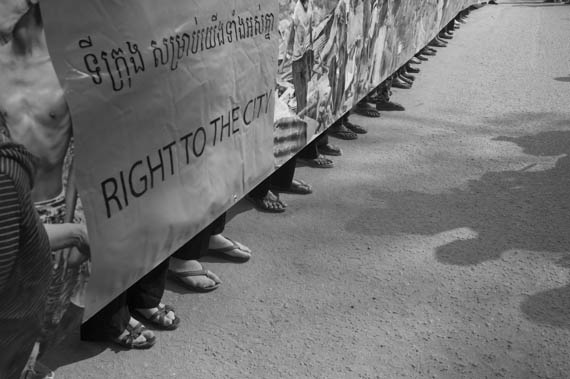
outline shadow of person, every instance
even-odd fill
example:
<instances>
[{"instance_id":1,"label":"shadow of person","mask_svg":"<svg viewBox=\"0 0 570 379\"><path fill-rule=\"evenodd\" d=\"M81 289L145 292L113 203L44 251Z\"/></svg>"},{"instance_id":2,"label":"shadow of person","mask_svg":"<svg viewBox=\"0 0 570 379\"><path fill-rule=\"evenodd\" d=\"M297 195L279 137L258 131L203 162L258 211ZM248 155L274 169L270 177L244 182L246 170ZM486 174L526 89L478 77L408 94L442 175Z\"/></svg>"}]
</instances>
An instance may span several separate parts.
<instances>
[{"instance_id":1,"label":"shadow of person","mask_svg":"<svg viewBox=\"0 0 570 379\"><path fill-rule=\"evenodd\" d=\"M523 301L520 308L526 318L533 322L540 324L548 325L561 328L570 329L570 284L560 288L551 289L534 294Z\"/></svg>"},{"instance_id":2,"label":"shadow of person","mask_svg":"<svg viewBox=\"0 0 570 379\"><path fill-rule=\"evenodd\" d=\"M71 332L61 343L48 349L45 355L40 357L40 361L55 372L57 368L88 359L98 355L110 347L108 344L96 343L87 343L81 341L79 332L81 319L83 314L83 308L78 307L71 304L69 308L61 322L66 324L69 320L68 330Z\"/></svg>"},{"instance_id":3,"label":"shadow of person","mask_svg":"<svg viewBox=\"0 0 570 379\"><path fill-rule=\"evenodd\" d=\"M460 228L469 228L477 234L475 238L454 240L436 248L435 255L439 262L456 265L474 265L499 258L503 252L512 249L565 253L570 250L570 235L567 230L570 223L570 198L567 193L570 186L570 158L565 156L557 160L555 167L540 171L531 171L527 168L517 171L488 172L479 179L469 181L466 187L439 194L429 194L412 191L397 192L375 191L371 195L380 200L378 209L370 209L347 223L346 229L357 233L373 235L386 235L404 233L430 236ZM535 155L557 156L570 150L570 132L549 132L536 135L509 139ZM509 137L498 137L503 141Z\"/></svg>"}]
</instances>

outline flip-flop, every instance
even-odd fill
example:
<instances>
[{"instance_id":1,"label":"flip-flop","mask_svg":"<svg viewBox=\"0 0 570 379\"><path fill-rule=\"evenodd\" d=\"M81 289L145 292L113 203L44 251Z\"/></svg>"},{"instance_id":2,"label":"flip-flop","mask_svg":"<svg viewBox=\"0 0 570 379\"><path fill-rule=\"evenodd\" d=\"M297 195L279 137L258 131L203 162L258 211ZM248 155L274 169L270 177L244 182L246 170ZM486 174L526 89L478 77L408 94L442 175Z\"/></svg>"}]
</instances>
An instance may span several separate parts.
<instances>
[{"instance_id":1,"label":"flip-flop","mask_svg":"<svg viewBox=\"0 0 570 379\"><path fill-rule=\"evenodd\" d=\"M345 140L354 140L358 138L357 134L351 131L344 126L345 125L340 124L340 125L329 128L329 135L333 137Z\"/></svg>"},{"instance_id":2,"label":"flip-flop","mask_svg":"<svg viewBox=\"0 0 570 379\"><path fill-rule=\"evenodd\" d=\"M280 213L285 212L287 205L279 199L277 195L273 194L274 198L268 198L269 194L268 194L262 198L257 198L250 195L246 195L246 199L253 203L255 207L259 210L263 212L276 213ZM268 203L276 205L280 205L280 207L271 207L266 204Z\"/></svg>"},{"instance_id":3,"label":"flip-flop","mask_svg":"<svg viewBox=\"0 0 570 379\"><path fill-rule=\"evenodd\" d=\"M333 168L335 163L331 160L320 154L317 158L311 159L297 158L297 161L305 164L311 167L316 168Z\"/></svg>"},{"instance_id":4,"label":"flip-flop","mask_svg":"<svg viewBox=\"0 0 570 379\"><path fill-rule=\"evenodd\" d=\"M158 307L157 311L148 317L138 310L133 308L132 312L133 316L137 318L139 321L148 322L153 326L159 329L166 330L173 330L177 329L180 323L180 320L176 315L174 320L170 324L166 323L166 315L170 312L174 312L174 308L168 305L164 305L163 307Z\"/></svg>"},{"instance_id":5,"label":"flip-flop","mask_svg":"<svg viewBox=\"0 0 570 379\"><path fill-rule=\"evenodd\" d=\"M251 250L227 237L223 237L225 238L233 244L227 247L212 249L208 249L208 253L214 255L220 256L224 259L236 262L244 262L248 261L251 257L251 255L241 257L228 254L230 252L236 250L247 253L247 254L251 254Z\"/></svg>"},{"instance_id":6,"label":"flip-flop","mask_svg":"<svg viewBox=\"0 0 570 379\"><path fill-rule=\"evenodd\" d=\"M352 124L352 123L348 121L344 121L344 126L355 133L360 134L364 134L368 133L368 130L367 130L361 126L356 124Z\"/></svg>"},{"instance_id":7,"label":"flip-flop","mask_svg":"<svg viewBox=\"0 0 570 379\"><path fill-rule=\"evenodd\" d=\"M335 156L342 156L342 150L338 147L334 145L328 144L325 145L317 147L319 153L324 155Z\"/></svg>"},{"instance_id":8,"label":"flip-flop","mask_svg":"<svg viewBox=\"0 0 570 379\"><path fill-rule=\"evenodd\" d=\"M271 188L279 192L303 195L310 194L313 192L311 186L301 180L293 179L289 187L285 188L271 185Z\"/></svg>"},{"instance_id":9,"label":"flip-flop","mask_svg":"<svg viewBox=\"0 0 570 379\"><path fill-rule=\"evenodd\" d=\"M196 276L205 276L210 279L216 282L214 278L211 277L211 271L203 269L197 270L183 271L179 272L168 270L168 277L173 280L180 284L186 288L191 290L195 292L209 292L214 290L219 287L220 283L215 283L214 285L206 287L194 286L185 281L184 282L184 278Z\"/></svg>"},{"instance_id":10,"label":"flip-flop","mask_svg":"<svg viewBox=\"0 0 570 379\"><path fill-rule=\"evenodd\" d=\"M354 112L363 116L373 118L377 118L381 116L380 112L374 109L366 107L355 107Z\"/></svg>"}]
</instances>

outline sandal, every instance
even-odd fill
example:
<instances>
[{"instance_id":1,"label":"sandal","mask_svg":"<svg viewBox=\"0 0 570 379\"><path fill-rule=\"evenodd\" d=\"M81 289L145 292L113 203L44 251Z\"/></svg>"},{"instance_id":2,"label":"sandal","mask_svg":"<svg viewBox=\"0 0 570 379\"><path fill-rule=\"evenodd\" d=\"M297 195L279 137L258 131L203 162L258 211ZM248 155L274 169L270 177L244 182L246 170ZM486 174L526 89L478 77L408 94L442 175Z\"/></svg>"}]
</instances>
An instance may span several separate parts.
<instances>
[{"instance_id":1,"label":"sandal","mask_svg":"<svg viewBox=\"0 0 570 379\"><path fill-rule=\"evenodd\" d=\"M138 323L135 327L131 327L129 324L126 328L127 334L123 336L116 337L111 339L111 341L125 348L132 349L147 349L153 346L156 340L155 336L153 335L151 331L147 329L142 323ZM135 340L141 335L145 338L145 342L136 342Z\"/></svg>"},{"instance_id":2,"label":"sandal","mask_svg":"<svg viewBox=\"0 0 570 379\"><path fill-rule=\"evenodd\" d=\"M236 262L240 262L240 263L248 261L251 257L251 250L243 245L239 244L228 237L223 237L233 244L232 245L220 248L212 249L208 249L208 253L214 255L220 256L224 259ZM235 251L239 251L238 255L228 254L231 252ZM240 252L242 255L239 255ZM242 254L245 253L246 255Z\"/></svg>"},{"instance_id":3,"label":"sandal","mask_svg":"<svg viewBox=\"0 0 570 379\"><path fill-rule=\"evenodd\" d=\"M220 284L217 280L213 277L211 272L203 268L199 270L183 271L178 272L176 271L168 270L168 276L170 279L195 292L201 292L203 293L212 291L218 288ZM189 282L183 279L190 277L194 277L195 276L205 276L215 282L215 284L210 286L204 287L193 285Z\"/></svg>"},{"instance_id":4,"label":"sandal","mask_svg":"<svg viewBox=\"0 0 570 379\"><path fill-rule=\"evenodd\" d=\"M249 195L246 196L247 199L254 204L257 209L264 212L275 213L281 213L285 211L287 205L279 199L279 197L270 191L263 197L261 198L256 198Z\"/></svg>"},{"instance_id":5,"label":"sandal","mask_svg":"<svg viewBox=\"0 0 570 379\"><path fill-rule=\"evenodd\" d=\"M316 158L312 159L297 158L297 160L311 167L316 168L333 168L335 163L331 160L320 154Z\"/></svg>"},{"instance_id":6,"label":"sandal","mask_svg":"<svg viewBox=\"0 0 570 379\"><path fill-rule=\"evenodd\" d=\"M157 328L164 330L173 330L177 329L180 323L180 319L176 316L171 323L167 323L167 314L170 312L174 313L174 308L168 305L164 305L163 307L158 306L158 310L148 317L138 310L133 310L132 313L140 320L148 322Z\"/></svg>"},{"instance_id":7,"label":"sandal","mask_svg":"<svg viewBox=\"0 0 570 379\"><path fill-rule=\"evenodd\" d=\"M329 129L329 135L333 137L345 140L353 140L358 138L357 134L351 131L341 124L338 125L330 128Z\"/></svg>"},{"instance_id":8,"label":"sandal","mask_svg":"<svg viewBox=\"0 0 570 379\"><path fill-rule=\"evenodd\" d=\"M367 103L360 102L357 105L354 109L354 112L367 117L376 118L380 117L380 113L376 109L372 107ZM344 124L347 125L346 121Z\"/></svg>"},{"instance_id":9,"label":"sandal","mask_svg":"<svg viewBox=\"0 0 570 379\"><path fill-rule=\"evenodd\" d=\"M341 156L342 154L342 150L338 147L334 145L328 144L322 146L318 146L317 148L319 152L320 153L324 155L335 156Z\"/></svg>"},{"instance_id":10,"label":"sandal","mask_svg":"<svg viewBox=\"0 0 570 379\"><path fill-rule=\"evenodd\" d=\"M300 180L293 179L289 187L287 188L280 187L276 186L272 186L272 189L277 190L275 191L286 193L304 195L313 193L312 188L309 184L308 184Z\"/></svg>"},{"instance_id":11,"label":"sandal","mask_svg":"<svg viewBox=\"0 0 570 379\"><path fill-rule=\"evenodd\" d=\"M364 134L368 133L367 129L366 129L359 125L353 124L351 122L347 121L345 121L344 124L347 128L355 133L360 134Z\"/></svg>"}]
</instances>

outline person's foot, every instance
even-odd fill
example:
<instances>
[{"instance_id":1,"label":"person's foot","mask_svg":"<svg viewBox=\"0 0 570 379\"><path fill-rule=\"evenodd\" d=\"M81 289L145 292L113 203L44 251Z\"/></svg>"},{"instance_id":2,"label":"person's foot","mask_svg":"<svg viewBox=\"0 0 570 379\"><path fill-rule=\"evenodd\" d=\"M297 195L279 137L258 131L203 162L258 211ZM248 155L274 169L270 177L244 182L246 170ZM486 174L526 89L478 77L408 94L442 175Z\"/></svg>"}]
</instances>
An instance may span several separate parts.
<instances>
[{"instance_id":1,"label":"person's foot","mask_svg":"<svg viewBox=\"0 0 570 379\"><path fill-rule=\"evenodd\" d=\"M359 125L351 123L351 122L347 120L343 122L343 124L344 126L353 132L359 134L364 134L368 133L368 130L365 128Z\"/></svg>"},{"instance_id":2,"label":"person's foot","mask_svg":"<svg viewBox=\"0 0 570 379\"><path fill-rule=\"evenodd\" d=\"M400 76L412 82L415 81L415 76L406 72L405 70L402 70L400 74Z\"/></svg>"},{"instance_id":3,"label":"person's foot","mask_svg":"<svg viewBox=\"0 0 570 379\"><path fill-rule=\"evenodd\" d=\"M406 67L406 70L410 73L416 74L420 72L420 69L411 65L412 64L408 64Z\"/></svg>"},{"instance_id":4,"label":"person's foot","mask_svg":"<svg viewBox=\"0 0 570 379\"><path fill-rule=\"evenodd\" d=\"M198 292L208 292L218 288L222 282L219 277L210 271L203 268L203 267L197 260L181 260L171 256L169 266L169 277L190 290Z\"/></svg>"},{"instance_id":5,"label":"person's foot","mask_svg":"<svg viewBox=\"0 0 570 379\"><path fill-rule=\"evenodd\" d=\"M487 2L489 3L488 4L494 5L498 5L498 4L495 0L491 0Z\"/></svg>"},{"instance_id":6,"label":"person's foot","mask_svg":"<svg viewBox=\"0 0 570 379\"><path fill-rule=\"evenodd\" d=\"M329 129L329 135L333 137L345 140L354 140L358 138L357 134L351 131L339 122L336 123L332 125Z\"/></svg>"},{"instance_id":7,"label":"person's foot","mask_svg":"<svg viewBox=\"0 0 570 379\"><path fill-rule=\"evenodd\" d=\"M251 249L244 245L220 234L216 234L211 236L209 240L208 252L216 255L221 256L226 259L239 262L243 262L248 261L251 257Z\"/></svg>"},{"instance_id":8,"label":"person's foot","mask_svg":"<svg viewBox=\"0 0 570 379\"><path fill-rule=\"evenodd\" d=\"M414 64L418 65L422 63L422 61L416 57L412 57L409 62L412 64Z\"/></svg>"},{"instance_id":9,"label":"person's foot","mask_svg":"<svg viewBox=\"0 0 570 379\"><path fill-rule=\"evenodd\" d=\"M445 32L440 32L438 36L439 38L444 39L451 40L453 37Z\"/></svg>"},{"instance_id":10,"label":"person's foot","mask_svg":"<svg viewBox=\"0 0 570 379\"><path fill-rule=\"evenodd\" d=\"M332 156L341 156L342 154L342 150L338 147L334 145L330 144L325 144L327 145L318 146L318 150L320 154Z\"/></svg>"},{"instance_id":11,"label":"person's foot","mask_svg":"<svg viewBox=\"0 0 570 379\"><path fill-rule=\"evenodd\" d=\"M397 77L394 77L392 81L392 87L396 88L405 89L410 89L411 87L411 85L402 81L402 80Z\"/></svg>"},{"instance_id":12,"label":"person's foot","mask_svg":"<svg viewBox=\"0 0 570 379\"><path fill-rule=\"evenodd\" d=\"M438 47L444 47L447 46L443 43L435 39L429 43L429 46ZM438 51L433 49L434 48L430 48L428 49L427 47L423 49L421 53L425 55L435 55L435 51L436 52ZM428 52L432 53L430 54L426 53Z\"/></svg>"},{"instance_id":13,"label":"person's foot","mask_svg":"<svg viewBox=\"0 0 570 379\"><path fill-rule=\"evenodd\" d=\"M311 194L313 191L311 186L303 181L299 179L293 179L289 185L289 186L285 188L271 185L271 188L276 191L281 192L293 194L304 195Z\"/></svg>"},{"instance_id":14,"label":"person's foot","mask_svg":"<svg viewBox=\"0 0 570 379\"><path fill-rule=\"evenodd\" d=\"M377 102L376 105L376 109L380 111L404 111L405 107L398 103L390 101L385 101L383 102Z\"/></svg>"},{"instance_id":15,"label":"person's foot","mask_svg":"<svg viewBox=\"0 0 570 379\"><path fill-rule=\"evenodd\" d=\"M280 200L279 197L269 190L266 195L261 198L257 198L250 195L246 196L247 199L255 205L257 209L265 212L276 213L281 213L285 211L287 204Z\"/></svg>"},{"instance_id":16,"label":"person's foot","mask_svg":"<svg viewBox=\"0 0 570 379\"><path fill-rule=\"evenodd\" d=\"M368 102L363 100L359 102L358 102L356 106L354 108L354 112L363 116L373 118L377 118L381 116L379 112L375 109L375 107ZM350 130L353 132L361 134L365 134L364 133L355 131L356 130ZM346 124L344 121L343 123L345 127L346 129Z\"/></svg>"},{"instance_id":17,"label":"person's foot","mask_svg":"<svg viewBox=\"0 0 570 379\"><path fill-rule=\"evenodd\" d=\"M315 158L314 159L298 158L297 159L298 161L307 165L310 167L317 168L333 168L334 166L334 162L328 158L320 154Z\"/></svg>"},{"instance_id":18,"label":"person's foot","mask_svg":"<svg viewBox=\"0 0 570 379\"><path fill-rule=\"evenodd\" d=\"M120 335L115 338L112 338L112 341L123 347L131 349L148 349L154 345L156 338L153 332L145 328L143 324L131 317L125 330Z\"/></svg>"},{"instance_id":19,"label":"person's foot","mask_svg":"<svg viewBox=\"0 0 570 379\"><path fill-rule=\"evenodd\" d=\"M435 52L438 51L432 48L434 47L438 47L442 48L443 47L447 47L448 42L442 39L441 39L437 36L430 42L429 46L431 46L431 48L429 48Z\"/></svg>"},{"instance_id":20,"label":"person's foot","mask_svg":"<svg viewBox=\"0 0 570 379\"><path fill-rule=\"evenodd\" d=\"M157 307L151 308L135 308L134 311L136 316L140 318L142 322L147 322L158 328L166 330L173 330L177 328L179 324L180 320L176 315L173 308L162 303L159 303Z\"/></svg>"},{"instance_id":21,"label":"person's foot","mask_svg":"<svg viewBox=\"0 0 570 379\"><path fill-rule=\"evenodd\" d=\"M415 58L419 60L420 61L428 61L428 58L426 56L422 55L422 52L421 51L415 55Z\"/></svg>"}]
</instances>

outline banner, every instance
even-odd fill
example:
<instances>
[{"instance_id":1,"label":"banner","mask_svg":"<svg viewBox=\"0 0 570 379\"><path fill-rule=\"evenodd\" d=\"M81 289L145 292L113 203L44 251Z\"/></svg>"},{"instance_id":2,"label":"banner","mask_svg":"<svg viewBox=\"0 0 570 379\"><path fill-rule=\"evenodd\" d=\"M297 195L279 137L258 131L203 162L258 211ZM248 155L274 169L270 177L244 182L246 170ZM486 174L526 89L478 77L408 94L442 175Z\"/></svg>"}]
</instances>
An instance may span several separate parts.
<instances>
[{"instance_id":1,"label":"banner","mask_svg":"<svg viewBox=\"0 0 570 379\"><path fill-rule=\"evenodd\" d=\"M273 170L273 129L275 72L277 51L277 4L273 2L237 1L135 0L116 2L98 0L86 2L60 0L41 4L52 61L66 94L74 129L76 176L82 202L84 206L93 254L92 272L86 304L88 317L135 282L242 197Z\"/></svg>"},{"instance_id":2,"label":"banner","mask_svg":"<svg viewBox=\"0 0 570 379\"><path fill-rule=\"evenodd\" d=\"M89 1L58 0L41 4L51 58L63 88L72 119L74 132L76 177L87 220L93 252L92 274L86 304L88 317L135 282L232 205L350 109L428 43L458 12L479 1L471 0L288 0L256 2L251 0L220 1L170 0L159 2L151 0Z\"/></svg>"},{"instance_id":3,"label":"banner","mask_svg":"<svg viewBox=\"0 0 570 379\"><path fill-rule=\"evenodd\" d=\"M480 1L470 0L279 0L279 48L277 86L275 156L279 164L285 161L351 109L362 99L430 42L459 12ZM286 147L279 143L285 130L289 130L289 139Z\"/></svg>"}]
</instances>

